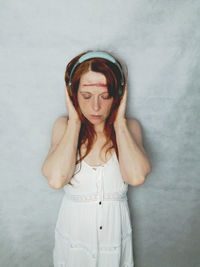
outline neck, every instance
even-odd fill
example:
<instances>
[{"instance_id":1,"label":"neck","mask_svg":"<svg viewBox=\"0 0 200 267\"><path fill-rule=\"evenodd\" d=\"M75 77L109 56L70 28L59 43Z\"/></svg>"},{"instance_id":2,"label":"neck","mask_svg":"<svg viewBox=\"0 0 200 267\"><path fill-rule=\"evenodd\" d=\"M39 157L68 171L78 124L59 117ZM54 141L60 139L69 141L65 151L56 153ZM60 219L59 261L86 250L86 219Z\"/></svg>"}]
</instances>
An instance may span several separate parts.
<instances>
[{"instance_id":1,"label":"neck","mask_svg":"<svg viewBox=\"0 0 200 267\"><path fill-rule=\"evenodd\" d=\"M94 129L97 134L98 136L98 134L102 135L104 133L104 129L105 123L98 125L94 125Z\"/></svg>"}]
</instances>

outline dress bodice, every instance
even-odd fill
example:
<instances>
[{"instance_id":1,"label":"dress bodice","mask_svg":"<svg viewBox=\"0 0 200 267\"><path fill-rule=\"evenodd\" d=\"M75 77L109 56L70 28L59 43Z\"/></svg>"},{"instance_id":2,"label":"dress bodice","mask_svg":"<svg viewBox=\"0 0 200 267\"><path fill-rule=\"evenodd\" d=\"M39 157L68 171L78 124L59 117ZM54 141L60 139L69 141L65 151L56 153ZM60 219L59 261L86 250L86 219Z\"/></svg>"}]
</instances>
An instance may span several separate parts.
<instances>
[{"instance_id":1,"label":"dress bodice","mask_svg":"<svg viewBox=\"0 0 200 267\"><path fill-rule=\"evenodd\" d=\"M86 201L91 200L97 200L101 196L102 199L107 200L105 199L111 200L118 199L126 197L126 195L128 188L128 184L124 181L120 171L119 163L115 151L109 160L105 164L98 166L89 166L84 159L76 165L75 169L75 173L73 177L72 177L70 181L72 185L68 184L64 187L64 191L68 194L74 199Z\"/></svg>"}]
</instances>

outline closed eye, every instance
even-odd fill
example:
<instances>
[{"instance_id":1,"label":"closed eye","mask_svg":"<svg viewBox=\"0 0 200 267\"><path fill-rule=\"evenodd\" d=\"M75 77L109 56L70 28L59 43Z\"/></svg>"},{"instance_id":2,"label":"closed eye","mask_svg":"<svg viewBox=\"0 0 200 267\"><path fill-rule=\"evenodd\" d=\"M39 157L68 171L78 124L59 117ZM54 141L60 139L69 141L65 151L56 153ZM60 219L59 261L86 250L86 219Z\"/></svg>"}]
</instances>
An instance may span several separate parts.
<instances>
[{"instance_id":1,"label":"closed eye","mask_svg":"<svg viewBox=\"0 0 200 267\"><path fill-rule=\"evenodd\" d=\"M100 96L103 98L101 99L107 100L105 99L110 99L111 97L109 95ZM92 96L89 96L83 95L84 100L85 99L88 99Z\"/></svg>"},{"instance_id":2,"label":"closed eye","mask_svg":"<svg viewBox=\"0 0 200 267\"><path fill-rule=\"evenodd\" d=\"M101 97L104 99L108 99L112 98L108 95L104 96Z\"/></svg>"}]
</instances>

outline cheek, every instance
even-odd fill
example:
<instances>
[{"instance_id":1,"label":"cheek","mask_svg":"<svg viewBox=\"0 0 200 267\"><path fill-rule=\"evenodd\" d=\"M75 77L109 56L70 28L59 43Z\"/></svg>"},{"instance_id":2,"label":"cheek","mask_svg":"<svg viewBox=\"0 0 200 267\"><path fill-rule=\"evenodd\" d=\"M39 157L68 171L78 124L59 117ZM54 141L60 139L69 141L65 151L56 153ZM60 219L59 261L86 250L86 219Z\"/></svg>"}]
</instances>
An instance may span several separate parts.
<instances>
[{"instance_id":1,"label":"cheek","mask_svg":"<svg viewBox=\"0 0 200 267\"><path fill-rule=\"evenodd\" d=\"M109 114L112 104L112 102L108 103L106 103L104 109L105 107L105 109Z\"/></svg>"},{"instance_id":2,"label":"cheek","mask_svg":"<svg viewBox=\"0 0 200 267\"><path fill-rule=\"evenodd\" d=\"M110 109L112 105L113 101L113 100L109 102L108 105L108 109Z\"/></svg>"},{"instance_id":3,"label":"cheek","mask_svg":"<svg viewBox=\"0 0 200 267\"><path fill-rule=\"evenodd\" d=\"M88 110L89 104L83 100L79 99L78 102L80 109L82 113L83 115L84 113L84 115L88 113Z\"/></svg>"},{"instance_id":4,"label":"cheek","mask_svg":"<svg viewBox=\"0 0 200 267\"><path fill-rule=\"evenodd\" d=\"M78 99L78 104L80 108L80 109L82 113L83 108L83 104L80 98L78 96L77 101Z\"/></svg>"},{"instance_id":5,"label":"cheek","mask_svg":"<svg viewBox=\"0 0 200 267\"><path fill-rule=\"evenodd\" d=\"M78 96L77 98L78 102L80 108L83 107L83 103L84 104L81 98L81 97Z\"/></svg>"}]
</instances>

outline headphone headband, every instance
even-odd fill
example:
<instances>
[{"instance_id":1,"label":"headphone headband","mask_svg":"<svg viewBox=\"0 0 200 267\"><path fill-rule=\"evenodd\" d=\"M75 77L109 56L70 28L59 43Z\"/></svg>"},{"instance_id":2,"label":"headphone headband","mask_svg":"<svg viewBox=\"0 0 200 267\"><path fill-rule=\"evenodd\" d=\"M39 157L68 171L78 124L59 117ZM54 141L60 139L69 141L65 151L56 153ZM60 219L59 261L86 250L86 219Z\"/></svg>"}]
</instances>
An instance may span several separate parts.
<instances>
[{"instance_id":1,"label":"headphone headband","mask_svg":"<svg viewBox=\"0 0 200 267\"><path fill-rule=\"evenodd\" d=\"M120 84L119 93L120 97L123 93L124 79L123 72L119 64L114 57L105 52L97 51L91 51L93 52L88 52L80 57L74 65L69 76L69 81L68 85L70 90L70 94L72 95L71 89L72 77L74 72L78 65L85 61L89 59L96 58L102 58L107 60L111 62L117 66L119 70L121 75L120 80Z\"/></svg>"}]
</instances>

